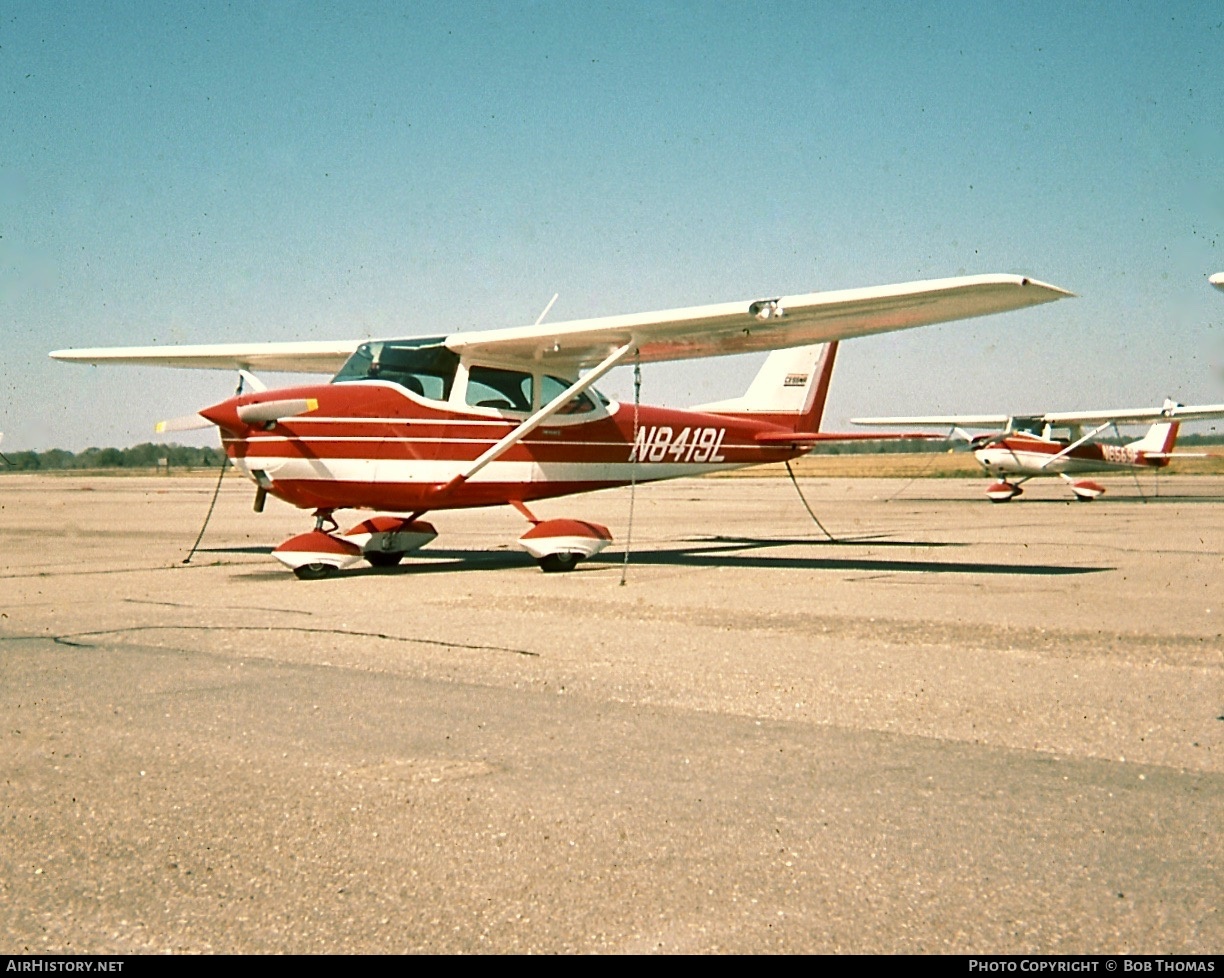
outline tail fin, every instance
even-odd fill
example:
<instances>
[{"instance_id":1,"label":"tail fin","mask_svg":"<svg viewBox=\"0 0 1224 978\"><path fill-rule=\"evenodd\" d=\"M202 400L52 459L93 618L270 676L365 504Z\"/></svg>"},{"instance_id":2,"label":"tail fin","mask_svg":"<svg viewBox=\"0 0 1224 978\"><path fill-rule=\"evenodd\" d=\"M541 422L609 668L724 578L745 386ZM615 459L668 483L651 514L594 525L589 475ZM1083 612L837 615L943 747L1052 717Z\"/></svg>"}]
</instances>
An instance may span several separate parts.
<instances>
[{"instance_id":1,"label":"tail fin","mask_svg":"<svg viewBox=\"0 0 1224 978\"><path fill-rule=\"evenodd\" d=\"M743 397L697 406L694 410L769 422L796 432L815 432L819 430L828 394L838 343L833 342L771 352Z\"/></svg>"},{"instance_id":2,"label":"tail fin","mask_svg":"<svg viewBox=\"0 0 1224 978\"><path fill-rule=\"evenodd\" d=\"M1142 438L1129 443L1128 447L1151 456L1158 456L1167 455L1172 452L1179 433L1179 421L1154 424ZM1166 458L1163 463L1168 464Z\"/></svg>"}]
</instances>

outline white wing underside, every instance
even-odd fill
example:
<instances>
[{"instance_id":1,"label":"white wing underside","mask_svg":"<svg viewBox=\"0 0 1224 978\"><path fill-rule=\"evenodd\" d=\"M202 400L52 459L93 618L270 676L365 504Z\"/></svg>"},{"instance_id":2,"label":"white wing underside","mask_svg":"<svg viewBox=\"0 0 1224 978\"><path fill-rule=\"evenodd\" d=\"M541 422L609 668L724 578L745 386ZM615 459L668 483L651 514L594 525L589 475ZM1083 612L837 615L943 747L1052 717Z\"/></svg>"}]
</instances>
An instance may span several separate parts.
<instances>
[{"instance_id":1,"label":"white wing underside","mask_svg":"<svg viewBox=\"0 0 1224 978\"><path fill-rule=\"evenodd\" d=\"M642 363L773 350L870 335L1018 309L1071 296L1066 290L1024 277L1012 275L980 275L887 286L758 299L646 313L446 335L438 339L460 355L507 363L522 362L572 370L595 366L616 349L630 343L638 348ZM335 373L363 340L80 349L51 352L54 359L95 364L131 364L193 368L282 372Z\"/></svg>"}]
</instances>

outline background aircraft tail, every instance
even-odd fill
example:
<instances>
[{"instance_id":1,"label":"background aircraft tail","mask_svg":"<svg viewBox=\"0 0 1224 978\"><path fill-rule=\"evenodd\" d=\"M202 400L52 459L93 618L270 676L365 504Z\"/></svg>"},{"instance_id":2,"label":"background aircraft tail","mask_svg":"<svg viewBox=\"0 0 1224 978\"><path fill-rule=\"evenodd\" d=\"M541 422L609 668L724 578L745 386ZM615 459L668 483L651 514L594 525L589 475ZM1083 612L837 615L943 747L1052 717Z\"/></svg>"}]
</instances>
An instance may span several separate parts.
<instances>
[{"instance_id":1,"label":"background aircraft tail","mask_svg":"<svg viewBox=\"0 0 1224 978\"><path fill-rule=\"evenodd\" d=\"M828 394L838 342L825 343L774 351L769 355L743 397L698 406L692 410L769 422L796 432L819 432Z\"/></svg>"},{"instance_id":2,"label":"background aircraft tail","mask_svg":"<svg viewBox=\"0 0 1224 978\"><path fill-rule=\"evenodd\" d=\"M1178 422L1165 422L1152 425L1143 437L1127 445L1137 452L1143 452L1149 456L1166 456L1172 453L1178 434L1180 426ZM1162 458L1160 464L1168 465L1168 457Z\"/></svg>"}]
</instances>

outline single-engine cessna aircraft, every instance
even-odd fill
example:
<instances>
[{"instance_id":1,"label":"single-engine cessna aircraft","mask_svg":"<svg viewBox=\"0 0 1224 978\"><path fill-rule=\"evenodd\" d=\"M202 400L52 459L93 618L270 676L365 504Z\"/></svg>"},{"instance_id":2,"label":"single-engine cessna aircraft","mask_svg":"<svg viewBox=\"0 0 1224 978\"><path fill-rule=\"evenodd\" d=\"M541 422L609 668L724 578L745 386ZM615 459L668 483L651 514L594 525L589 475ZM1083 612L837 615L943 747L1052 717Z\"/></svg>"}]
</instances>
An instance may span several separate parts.
<instances>
[{"instance_id":1,"label":"single-engine cessna aircraft","mask_svg":"<svg viewBox=\"0 0 1224 978\"><path fill-rule=\"evenodd\" d=\"M1180 422L1224 417L1224 404L1188 407L1167 399L1162 407L1091 412L1053 412L1035 416L965 415L850 419L857 425L944 426L964 439L987 474L999 480L985 490L991 502L1007 502L1022 493L1021 484L1036 476L1060 475L1079 501L1091 501L1106 492L1098 482L1072 477L1099 471L1132 471L1164 468L1174 457L1206 457L1196 453L1173 453ZM1119 425L1153 422L1144 437L1122 444L1103 443L1097 440L1102 433ZM994 428L990 433L971 436L962 431L977 428ZM1055 430L1065 430L1066 436L1055 437Z\"/></svg>"},{"instance_id":2,"label":"single-engine cessna aircraft","mask_svg":"<svg viewBox=\"0 0 1224 978\"><path fill-rule=\"evenodd\" d=\"M235 370L251 389L159 430L215 424L234 467L257 485L255 508L261 511L267 493L314 513L316 527L281 544L273 554L303 579L324 577L363 558L375 566L393 565L437 536L434 527L420 518L430 511L511 504L533 525L518 541L547 571L567 571L611 542L607 527L572 519L538 520L526 506L531 500L793 459L830 435L818 433L837 340L1029 307L1071 295L1057 287L1015 275L982 275L860 289L778 297L562 323L388 340L61 350L50 355L58 360ZM743 397L684 410L617 403L596 392L593 385L615 366L768 350L772 352ZM268 391L251 370L335 373L329 383ZM339 509L381 510L378 514L341 533L332 514Z\"/></svg>"}]
</instances>

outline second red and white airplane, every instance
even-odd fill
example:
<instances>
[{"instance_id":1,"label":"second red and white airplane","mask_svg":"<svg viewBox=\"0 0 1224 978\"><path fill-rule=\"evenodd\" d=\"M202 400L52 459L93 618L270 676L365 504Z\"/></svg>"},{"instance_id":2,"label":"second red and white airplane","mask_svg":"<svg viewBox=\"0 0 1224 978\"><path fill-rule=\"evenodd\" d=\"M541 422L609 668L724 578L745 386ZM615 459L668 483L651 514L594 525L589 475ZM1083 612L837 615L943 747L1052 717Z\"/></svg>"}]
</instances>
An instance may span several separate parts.
<instances>
[{"instance_id":1,"label":"second red and white airplane","mask_svg":"<svg viewBox=\"0 0 1224 978\"><path fill-rule=\"evenodd\" d=\"M1224 405L1186 406L1167 399L1161 407L1088 412L1054 412L1029 416L985 415L956 415L852 419L852 424L948 428L951 435L966 440L986 473L997 480L985 492L992 502L1007 502L1022 494L1021 485L1034 477L1060 475L1078 500L1090 501L1105 493L1104 485L1080 477L1091 472L1161 470L1175 457L1207 457L1200 453L1174 453L1180 422L1224 417ZM1123 424L1152 423L1144 437L1120 444L1100 441L1101 435ZM996 429L974 437L963 429Z\"/></svg>"},{"instance_id":2,"label":"second red and white airplane","mask_svg":"<svg viewBox=\"0 0 1224 978\"><path fill-rule=\"evenodd\" d=\"M282 543L273 554L301 578L325 577L362 559L376 566L392 565L437 536L423 515L441 510L510 504L532 525L517 541L547 571L567 571L611 542L607 527L581 520L535 518L528 503L581 492L789 460L831 436L818 431L839 340L1028 307L1071 295L1062 289L1016 275L982 275L878 287L767 298L562 323L384 340L61 350L52 358L95 364L137 364L239 371L250 390L162 429L217 425L225 451L237 469L256 485L256 510L270 494L315 514L315 528ZM758 351L773 351L743 397L683 410L615 402L595 391L594 384L615 366ZM334 373L330 382L268 391L252 370ZM341 532L332 514L344 508L380 513Z\"/></svg>"}]
</instances>

